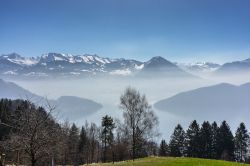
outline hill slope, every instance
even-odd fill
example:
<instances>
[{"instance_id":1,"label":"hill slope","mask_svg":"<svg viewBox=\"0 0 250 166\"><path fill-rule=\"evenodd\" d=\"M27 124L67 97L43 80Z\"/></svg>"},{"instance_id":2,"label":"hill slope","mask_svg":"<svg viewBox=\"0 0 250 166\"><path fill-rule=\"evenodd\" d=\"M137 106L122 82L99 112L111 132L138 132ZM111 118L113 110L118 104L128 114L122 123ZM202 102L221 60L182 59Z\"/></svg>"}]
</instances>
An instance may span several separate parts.
<instances>
[{"instance_id":1,"label":"hill slope","mask_svg":"<svg viewBox=\"0 0 250 166\"><path fill-rule=\"evenodd\" d=\"M137 76L150 77L157 77L155 76L162 77L168 77L172 78L177 77L193 77L192 75L184 71L178 67L178 66L171 62L167 60L162 57L158 56L159 57L154 57L152 58L148 61L144 63L144 67L138 72Z\"/></svg>"},{"instance_id":2,"label":"hill slope","mask_svg":"<svg viewBox=\"0 0 250 166\"><path fill-rule=\"evenodd\" d=\"M67 118L70 120L74 120L84 116L87 116L94 113L99 110L102 106L102 105L94 101L88 99L72 96L62 96L56 100L48 100L48 101L52 106L56 106L56 111L60 113L63 117L63 118ZM11 82L7 82L1 79L0 80L0 99L2 98L15 99L24 99L24 100L28 99L35 103L36 104L41 105L46 107L48 103L47 104L47 99L41 96L34 94L31 92L21 87L16 84Z\"/></svg>"},{"instance_id":3,"label":"hill slope","mask_svg":"<svg viewBox=\"0 0 250 166\"><path fill-rule=\"evenodd\" d=\"M195 117L200 116L207 118L213 118L220 116L226 118L227 116L234 117L238 115L249 116L249 109L250 105L249 101L250 95L250 83L244 84L240 86L236 86L229 84L223 83L217 85L201 88L181 93L169 98L161 100L154 105L157 109L170 112L176 114L182 115Z\"/></svg>"},{"instance_id":4,"label":"hill slope","mask_svg":"<svg viewBox=\"0 0 250 166\"><path fill-rule=\"evenodd\" d=\"M125 166L165 166L242 166L243 164L231 162L216 160L199 159L193 158L180 158L162 157L147 157L149 158L140 159L133 161L135 162L131 161L119 162L114 164L110 163L104 164L94 164L92 165L99 166L110 166L114 165ZM245 166L249 166L249 164L244 164Z\"/></svg>"}]
</instances>

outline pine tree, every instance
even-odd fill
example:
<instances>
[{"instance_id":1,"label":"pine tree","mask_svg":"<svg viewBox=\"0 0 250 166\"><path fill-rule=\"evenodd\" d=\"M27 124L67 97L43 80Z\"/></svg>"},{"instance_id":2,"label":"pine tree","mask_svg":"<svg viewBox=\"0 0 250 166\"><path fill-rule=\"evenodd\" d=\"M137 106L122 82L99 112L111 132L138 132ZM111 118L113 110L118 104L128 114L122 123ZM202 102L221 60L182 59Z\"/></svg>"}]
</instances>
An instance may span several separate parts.
<instances>
[{"instance_id":1,"label":"pine tree","mask_svg":"<svg viewBox=\"0 0 250 166\"><path fill-rule=\"evenodd\" d=\"M86 162L86 158L85 160L86 154L87 152L88 154L87 149L88 139L86 130L83 126L80 133L80 138L78 148L79 149L80 163L85 164Z\"/></svg>"},{"instance_id":2,"label":"pine tree","mask_svg":"<svg viewBox=\"0 0 250 166\"><path fill-rule=\"evenodd\" d=\"M69 134L68 142L69 154L69 159L70 164L77 165L78 165L78 149L79 145L78 147L79 139L79 131L76 125L75 126L74 122L70 129Z\"/></svg>"},{"instance_id":3,"label":"pine tree","mask_svg":"<svg viewBox=\"0 0 250 166\"><path fill-rule=\"evenodd\" d=\"M218 159L218 151L217 153L218 145L217 143L218 139L218 132L219 128L216 122L213 122L211 126L211 142L212 140L211 145L211 158L214 159Z\"/></svg>"},{"instance_id":4,"label":"pine tree","mask_svg":"<svg viewBox=\"0 0 250 166\"><path fill-rule=\"evenodd\" d=\"M187 152L187 156L192 157L199 157L200 146L199 137L199 133L200 131L199 126L196 120L194 120L190 125L186 133L186 142Z\"/></svg>"},{"instance_id":5,"label":"pine tree","mask_svg":"<svg viewBox=\"0 0 250 166\"><path fill-rule=\"evenodd\" d=\"M217 146L218 158L226 160L233 160L234 158L234 138L231 131L229 125L225 122L227 121L223 121L218 131L217 144Z\"/></svg>"},{"instance_id":6,"label":"pine tree","mask_svg":"<svg viewBox=\"0 0 250 166\"><path fill-rule=\"evenodd\" d=\"M203 122L203 123L201 127L200 134L200 157L205 158L211 158L212 156L212 141L213 143L212 136L212 128L209 122L207 121Z\"/></svg>"},{"instance_id":7,"label":"pine tree","mask_svg":"<svg viewBox=\"0 0 250 166\"><path fill-rule=\"evenodd\" d=\"M106 162L107 154L107 149L109 145L110 147L113 141L114 136L113 135L113 131L115 127L115 123L113 121L112 117L111 117L107 115L102 118L102 142L104 146L103 149L104 147L103 154L103 162Z\"/></svg>"},{"instance_id":8,"label":"pine tree","mask_svg":"<svg viewBox=\"0 0 250 166\"><path fill-rule=\"evenodd\" d=\"M235 154L236 160L240 162L244 162L246 160L246 156L248 143L249 137L248 132L246 128L244 123L240 123L240 124L236 132L235 137Z\"/></svg>"},{"instance_id":9,"label":"pine tree","mask_svg":"<svg viewBox=\"0 0 250 166\"><path fill-rule=\"evenodd\" d=\"M170 156L179 157L184 155L184 151L185 145L184 147L185 139L185 132L180 124L178 124L175 128L173 133L171 137L171 139L169 145L170 152Z\"/></svg>"},{"instance_id":10,"label":"pine tree","mask_svg":"<svg viewBox=\"0 0 250 166\"><path fill-rule=\"evenodd\" d=\"M12 106L13 102L11 100L5 99L1 99L0 102L0 140L1 142L3 138L9 134L11 128L7 125L12 125L11 122L12 124L11 117L12 112L13 114L13 110ZM1 123L5 124L6 125L1 125Z\"/></svg>"},{"instance_id":11,"label":"pine tree","mask_svg":"<svg viewBox=\"0 0 250 166\"><path fill-rule=\"evenodd\" d=\"M168 150L168 146L165 140L162 140L160 144L159 152L159 156L168 156L168 152L169 154Z\"/></svg>"}]
</instances>

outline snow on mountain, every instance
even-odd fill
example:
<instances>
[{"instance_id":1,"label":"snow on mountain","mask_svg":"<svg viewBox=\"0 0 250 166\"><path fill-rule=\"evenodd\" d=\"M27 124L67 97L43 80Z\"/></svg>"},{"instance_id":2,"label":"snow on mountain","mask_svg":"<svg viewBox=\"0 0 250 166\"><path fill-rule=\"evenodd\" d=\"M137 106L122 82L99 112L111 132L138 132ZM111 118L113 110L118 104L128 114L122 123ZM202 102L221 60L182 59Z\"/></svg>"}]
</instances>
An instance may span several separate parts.
<instances>
[{"instance_id":1,"label":"snow on mountain","mask_svg":"<svg viewBox=\"0 0 250 166\"><path fill-rule=\"evenodd\" d=\"M16 75L18 74L14 71L7 71L2 73L5 75Z\"/></svg>"},{"instance_id":2,"label":"snow on mountain","mask_svg":"<svg viewBox=\"0 0 250 166\"><path fill-rule=\"evenodd\" d=\"M6 60L15 64L17 64L23 66L29 66L37 64L39 60L38 58L32 58L34 57L29 58L20 56L19 54L13 53L11 54L6 55L2 55L0 56L0 60Z\"/></svg>"},{"instance_id":3,"label":"snow on mountain","mask_svg":"<svg viewBox=\"0 0 250 166\"><path fill-rule=\"evenodd\" d=\"M202 76L203 74L212 73L228 72L239 71L246 71L250 72L250 58L243 61L238 61L221 65L214 63L208 62L186 63L173 63L160 56L156 56L145 62L143 62L131 59L117 58L116 59L101 57L97 55L85 54L81 55L77 55L57 53L50 53L44 54L40 57L32 58L27 57L23 57L15 53L4 55L0 55L0 75L9 76L30 76L34 77L38 76L53 76L66 76L71 75L75 77L99 75L107 74L112 75L126 75L148 76L148 74L153 74L153 76L168 77L174 77L191 76L195 75Z\"/></svg>"},{"instance_id":4,"label":"snow on mountain","mask_svg":"<svg viewBox=\"0 0 250 166\"><path fill-rule=\"evenodd\" d=\"M202 73L205 72L212 72L218 69L221 65L216 63L208 62L198 62L194 63L177 63L178 66L183 69L189 72L193 73L202 72Z\"/></svg>"},{"instance_id":5,"label":"snow on mountain","mask_svg":"<svg viewBox=\"0 0 250 166\"><path fill-rule=\"evenodd\" d=\"M138 73L137 75L139 76L146 77L150 76L159 77L193 77L192 75L186 72L180 68L175 64L169 61L162 57L158 56L151 58L149 61L145 62L142 68Z\"/></svg>"},{"instance_id":6,"label":"snow on mountain","mask_svg":"<svg viewBox=\"0 0 250 166\"><path fill-rule=\"evenodd\" d=\"M111 75L121 75L126 76L131 74L132 73L129 69L125 69L123 70L115 70L110 72Z\"/></svg>"},{"instance_id":7,"label":"snow on mountain","mask_svg":"<svg viewBox=\"0 0 250 166\"><path fill-rule=\"evenodd\" d=\"M44 54L42 55L40 60L39 63L47 63L57 61L66 61L70 63L71 61L72 63L72 55L68 54L52 53L47 53L49 54Z\"/></svg>"},{"instance_id":8,"label":"snow on mountain","mask_svg":"<svg viewBox=\"0 0 250 166\"><path fill-rule=\"evenodd\" d=\"M135 65L135 69L140 70L144 68L144 64L140 64L142 65Z\"/></svg>"},{"instance_id":9,"label":"snow on mountain","mask_svg":"<svg viewBox=\"0 0 250 166\"><path fill-rule=\"evenodd\" d=\"M73 55L69 54L53 53L49 53L47 54L42 55L40 62L41 63L46 63L62 61L74 64L77 63L95 64L100 65L112 62L107 58L102 58L96 55L91 55L87 54L83 55Z\"/></svg>"}]
</instances>

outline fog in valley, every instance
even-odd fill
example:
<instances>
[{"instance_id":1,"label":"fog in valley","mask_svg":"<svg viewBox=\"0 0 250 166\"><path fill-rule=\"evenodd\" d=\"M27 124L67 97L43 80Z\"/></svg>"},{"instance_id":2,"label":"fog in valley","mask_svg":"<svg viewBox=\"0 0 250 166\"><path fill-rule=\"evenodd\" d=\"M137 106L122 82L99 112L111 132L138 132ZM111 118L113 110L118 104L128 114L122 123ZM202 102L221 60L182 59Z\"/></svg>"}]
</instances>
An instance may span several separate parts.
<instances>
[{"instance_id":1,"label":"fog in valley","mask_svg":"<svg viewBox=\"0 0 250 166\"><path fill-rule=\"evenodd\" d=\"M100 77L80 79L50 79L28 80L15 79L9 80L34 93L41 96L46 97L49 99L56 99L62 96L75 96L90 99L102 105L101 109L88 116L73 118L64 116L59 112L57 116L60 120L68 120L71 122L76 122L79 126L84 124L85 121L92 122L99 124L101 123L101 118L107 114L116 118L121 119L122 115L122 111L119 107L119 103L120 95L122 94L126 87L130 86L136 88L143 94L145 94L149 102L153 106L158 101L168 98L179 93L202 87L205 87L218 84L224 82L236 85L240 85L245 83L250 82L250 78L249 75L241 75L226 77L216 77L209 74L202 77L192 78L174 78L168 79L152 77L140 78L126 76L120 77ZM196 119L200 122L206 120L213 121L215 120L219 122L226 119L232 127L234 132L239 122L244 121L249 128L250 124L247 120L247 117L240 112L238 117L231 116L231 112L224 112L223 116L219 117L215 114L208 117L203 116L209 113L203 113L203 108L200 108L200 112L194 114L182 113L184 115L176 114L171 110L158 110L153 107L159 119L159 130L161 134L159 139L164 138L168 140L173 131L174 127L179 123L186 128L192 120Z\"/></svg>"}]
</instances>

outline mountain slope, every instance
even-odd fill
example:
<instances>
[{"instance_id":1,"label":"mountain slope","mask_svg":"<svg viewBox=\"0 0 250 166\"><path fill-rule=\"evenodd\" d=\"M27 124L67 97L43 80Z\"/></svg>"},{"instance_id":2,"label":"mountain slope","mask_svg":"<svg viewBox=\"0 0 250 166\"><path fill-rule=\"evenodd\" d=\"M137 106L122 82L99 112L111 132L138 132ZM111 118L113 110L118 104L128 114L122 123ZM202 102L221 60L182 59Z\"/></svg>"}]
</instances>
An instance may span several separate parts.
<instances>
[{"instance_id":1,"label":"mountain slope","mask_svg":"<svg viewBox=\"0 0 250 166\"><path fill-rule=\"evenodd\" d=\"M105 58L94 55L85 54L83 55L76 55L56 53L52 53L44 54L40 57L34 58L26 58L19 55L15 53L12 54L0 56L0 68L1 70L0 75L5 77L26 78L39 78L43 77L47 78L64 77L88 77L92 76L113 75L128 76L132 75L139 76L145 76L152 75L150 76L171 77L182 77L191 76L173 63L161 57L154 57L146 62L141 62L136 60L120 58L116 59Z\"/></svg>"},{"instance_id":2,"label":"mountain slope","mask_svg":"<svg viewBox=\"0 0 250 166\"><path fill-rule=\"evenodd\" d=\"M148 61L144 63L144 66L138 73L139 76L148 76L155 77L153 76L168 77L191 77L192 75L188 73L187 73L178 67L178 66L171 62L167 60L162 57L158 56L159 57L154 57L152 58Z\"/></svg>"},{"instance_id":3,"label":"mountain slope","mask_svg":"<svg viewBox=\"0 0 250 166\"><path fill-rule=\"evenodd\" d=\"M212 117L221 116L225 118L228 116L236 116L240 115L244 117L250 115L250 83L244 84L240 86L236 86L229 84L223 83L216 85L197 89L181 93L169 98L160 101L155 103L154 107L160 110L171 112L171 113L184 116L193 116Z\"/></svg>"},{"instance_id":4,"label":"mountain slope","mask_svg":"<svg viewBox=\"0 0 250 166\"><path fill-rule=\"evenodd\" d=\"M42 97L39 97L39 96L32 93L27 90L24 89L16 84L15 84L11 82L7 82L1 79L0 80L0 98L18 99L34 99L32 100L37 99Z\"/></svg>"},{"instance_id":5,"label":"mountain slope","mask_svg":"<svg viewBox=\"0 0 250 166\"><path fill-rule=\"evenodd\" d=\"M95 113L97 111L102 108L102 105L91 100L73 96L62 96L56 100L52 101L53 105L54 103L56 107L56 111L60 112L64 118L72 119L76 120L75 119L81 118L88 115Z\"/></svg>"},{"instance_id":6,"label":"mountain slope","mask_svg":"<svg viewBox=\"0 0 250 166\"><path fill-rule=\"evenodd\" d=\"M222 66L221 65L216 63L208 62L199 62L195 63L177 63L178 66L184 70L194 74L204 74L211 73L218 69L218 68Z\"/></svg>"},{"instance_id":7,"label":"mountain slope","mask_svg":"<svg viewBox=\"0 0 250 166\"><path fill-rule=\"evenodd\" d=\"M56 106L56 110L60 115L63 118L67 118L70 120L76 119L85 116L92 114L99 110L102 106L102 105L91 100L72 96L62 96L56 100L49 100L48 101L51 105ZM7 82L0 79L0 98L17 99L22 99L26 100L26 99L30 100L36 104L42 105L43 106L47 106L47 100L43 97L34 94L11 82Z\"/></svg>"},{"instance_id":8,"label":"mountain slope","mask_svg":"<svg viewBox=\"0 0 250 166\"><path fill-rule=\"evenodd\" d=\"M237 61L229 63L226 63L219 68L216 72L216 74L232 74L243 73L245 72L250 73L250 59L248 59L241 61Z\"/></svg>"}]
</instances>

